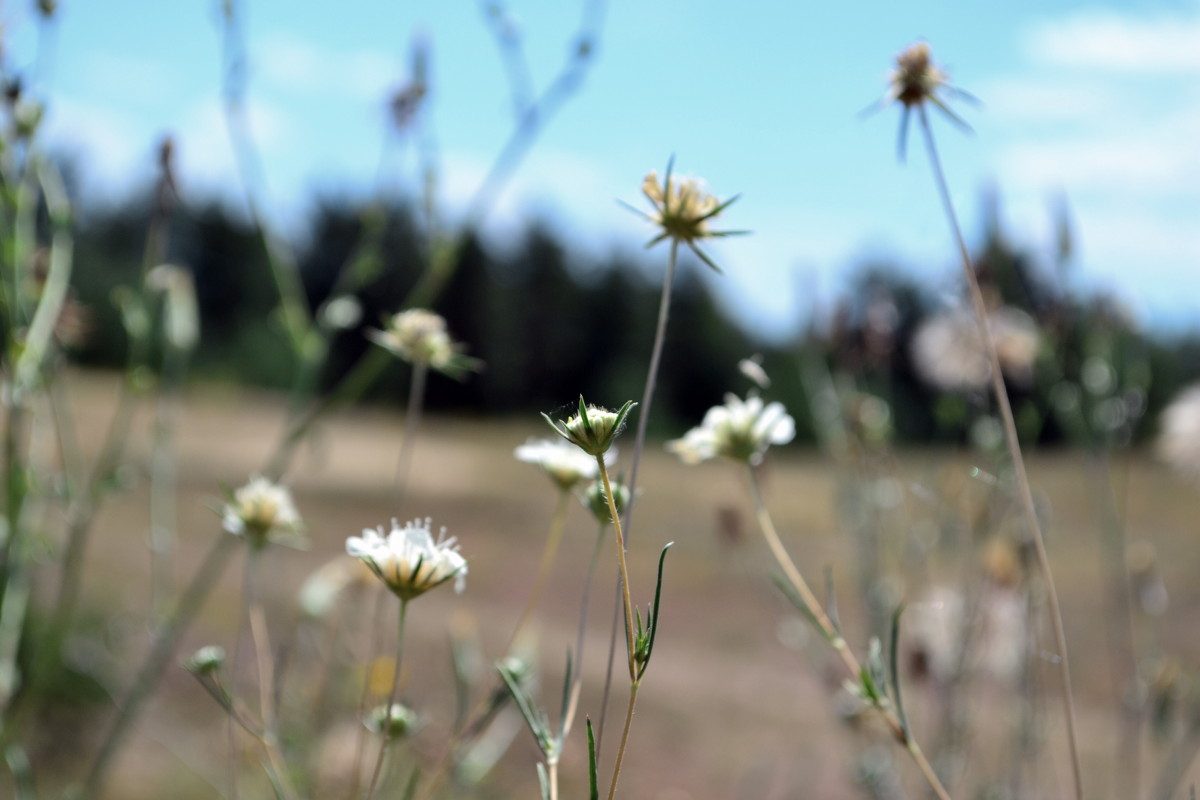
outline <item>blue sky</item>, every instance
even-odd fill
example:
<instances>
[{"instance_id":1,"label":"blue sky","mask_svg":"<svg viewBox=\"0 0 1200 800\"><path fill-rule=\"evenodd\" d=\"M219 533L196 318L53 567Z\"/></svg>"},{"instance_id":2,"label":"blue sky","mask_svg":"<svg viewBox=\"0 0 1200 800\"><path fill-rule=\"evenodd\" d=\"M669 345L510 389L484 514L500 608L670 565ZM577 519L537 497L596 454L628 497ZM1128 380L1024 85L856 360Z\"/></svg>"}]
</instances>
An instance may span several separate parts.
<instances>
[{"instance_id":1,"label":"blue sky","mask_svg":"<svg viewBox=\"0 0 1200 800\"><path fill-rule=\"evenodd\" d=\"M936 125L951 182L969 233L978 229L980 191L990 186L1000 191L1007 228L1016 239L1048 255L1054 242L1050 208L1061 195L1069 198L1079 249L1074 281L1119 293L1143 325L1192 328L1200 314L1200 74L1200 5L1196 2L925 2L789 3L746 0L737 5L696 0L612 0L607 7L598 56L583 88L550 124L488 226L492 243L501 248L525 218L551 218L563 226L584 255L616 246L639 247L648 231L614 199L637 203L640 178L675 154L678 171L702 176L717 195L743 194L727 215L727 225L755 232L713 248L727 275L711 278L726 303L756 330L782 336L839 289L849 266L875 254L897 254L936 291L954 287L953 252L922 151L913 146L906 166L895 161L896 111L863 118L858 112L882 93L894 53L923 37L957 84L983 100L981 108L962 107L975 133ZM420 31L432 44L433 94L429 114L440 148L443 200L451 213L468 199L512 127L509 91L480 4L471 0L347 0L338 4L258 1L246 6L251 117L264 157L269 206L279 224L295 226L315 192L367 193L376 183L388 92L406 79L411 39ZM118 197L148 178L156 141L168 131L177 139L182 191L193 199L236 192L232 157L221 118L218 4L212 0L64 0L36 82L49 100L48 132L55 146L81 155L89 193ZM522 36L537 86L551 79L572 43L580 6L567 0L513 0L506 8ZM38 62L38 28L31 4L3 7L9 68L32 69ZM412 174L401 161L389 178L412 187Z\"/></svg>"}]
</instances>

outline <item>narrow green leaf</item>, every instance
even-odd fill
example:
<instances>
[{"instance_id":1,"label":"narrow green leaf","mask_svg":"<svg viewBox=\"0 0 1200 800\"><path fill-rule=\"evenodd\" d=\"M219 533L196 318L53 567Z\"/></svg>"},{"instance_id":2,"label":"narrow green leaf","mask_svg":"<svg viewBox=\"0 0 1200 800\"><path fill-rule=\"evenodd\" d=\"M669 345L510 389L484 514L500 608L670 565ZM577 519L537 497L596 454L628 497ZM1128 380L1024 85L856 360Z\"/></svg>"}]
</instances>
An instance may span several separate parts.
<instances>
[{"instance_id":1,"label":"narrow green leaf","mask_svg":"<svg viewBox=\"0 0 1200 800\"><path fill-rule=\"evenodd\" d=\"M400 800L412 800L415 796L417 788L419 784L420 774L420 766L416 764L413 768L403 794Z\"/></svg>"},{"instance_id":2,"label":"narrow green leaf","mask_svg":"<svg viewBox=\"0 0 1200 800\"><path fill-rule=\"evenodd\" d=\"M813 612L783 575L777 572L770 575L771 579L789 601L824 639L832 644L836 635L826 631Z\"/></svg>"},{"instance_id":3,"label":"narrow green leaf","mask_svg":"<svg viewBox=\"0 0 1200 800\"><path fill-rule=\"evenodd\" d=\"M647 658L647 665L654 648L658 627L665 558L667 552L675 543L670 542L665 545L660 553L654 601L650 610L649 644Z\"/></svg>"},{"instance_id":4,"label":"narrow green leaf","mask_svg":"<svg viewBox=\"0 0 1200 800\"><path fill-rule=\"evenodd\" d=\"M592 429L590 421L587 414L587 409L583 395L581 394L578 402L579 414L585 431L590 438L592 435Z\"/></svg>"},{"instance_id":5,"label":"narrow green leaf","mask_svg":"<svg viewBox=\"0 0 1200 800\"><path fill-rule=\"evenodd\" d=\"M694 244L690 242L688 244L690 250L707 266L719 274L724 274L723 270L702 250Z\"/></svg>"},{"instance_id":6,"label":"narrow green leaf","mask_svg":"<svg viewBox=\"0 0 1200 800\"><path fill-rule=\"evenodd\" d=\"M572 654L569 647L566 654L566 666L563 684L562 703L559 721L560 727L564 726L570 703L573 674L573 667Z\"/></svg>"},{"instance_id":7,"label":"narrow green leaf","mask_svg":"<svg viewBox=\"0 0 1200 800\"><path fill-rule=\"evenodd\" d=\"M893 696L897 714L906 742L910 737L909 727L901 697L901 690L899 677L898 652L900 621L905 606L901 604L892 615L891 625L889 655L889 664L892 698Z\"/></svg>"},{"instance_id":8,"label":"narrow green leaf","mask_svg":"<svg viewBox=\"0 0 1200 800\"><path fill-rule=\"evenodd\" d=\"M614 428L614 430L619 432L625 423L625 421L632 408L638 404L633 401L628 401L618 410Z\"/></svg>"},{"instance_id":9,"label":"narrow green leaf","mask_svg":"<svg viewBox=\"0 0 1200 800\"><path fill-rule=\"evenodd\" d=\"M838 611L837 601L832 567L827 565L824 571L826 590L826 613L838 636L843 636Z\"/></svg>"},{"instance_id":10,"label":"narrow green leaf","mask_svg":"<svg viewBox=\"0 0 1200 800\"><path fill-rule=\"evenodd\" d=\"M542 748L547 738L547 733L541 717L532 704L513 674L501 664L497 664L496 668L515 702L538 746Z\"/></svg>"},{"instance_id":11,"label":"narrow green leaf","mask_svg":"<svg viewBox=\"0 0 1200 800\"><path fill-rule=\"evenodd\" d=\"M597 756L593 728L589 717L586 721L588 748L589 772L589 800L599 800L599 795L597 776Z\"/></svg>"}]
</instances>

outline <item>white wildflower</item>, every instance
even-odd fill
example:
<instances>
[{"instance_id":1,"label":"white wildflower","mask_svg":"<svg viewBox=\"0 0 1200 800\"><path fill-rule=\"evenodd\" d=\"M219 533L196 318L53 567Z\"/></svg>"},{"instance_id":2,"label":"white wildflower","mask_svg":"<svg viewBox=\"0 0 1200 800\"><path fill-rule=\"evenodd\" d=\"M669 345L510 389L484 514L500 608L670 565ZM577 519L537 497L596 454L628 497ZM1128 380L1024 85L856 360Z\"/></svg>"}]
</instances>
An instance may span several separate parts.
<instances>
[{"instance_id":1,"label":"white wildflower","mask_svg":"<svg viewBox=\"0 0 1200 800\"><path fill-rule=\"evenodd\" d=\"M779 401L766 404L756 395L751 395L744 401L729 393L724 405L712 407L707 413L701 425L688 431L683 438L668 443L666 448L679 456L684 462L693 464L719 456L755 464L761 463L764 453L770 445L781 445L790 442L795 437L795 422Z\"/></svg>"},{"instance_id":2,"label":"white wildflower","mask_svg":"<svg viewBox=\"0 0 1200 800\"><path fill-rule=\"evenodd\" d=\"M391 531L384 537L382 528L376 530L364 529L362 537L348 537L346 544L347 554L361 559L400 599L409 600L453 578L456 580L456 591L461 592L465 586L467 563L464 557L459 553L455 538L445 539L445 528L441 529L436 541L431 534L431 519L409 521L402 529L394 519Z\"/></svg>"},{"instance_id":3,"label":"white wildflower","mask_svg":"<svg viewBox=\"0 0 1200 800\"><path fill-rule=\"evenodd\" d=\"M564 491L570 490L581 481L596 477L598 470L596 459L565 440L529 439L526 443L515 448L514 455L517 460L541 467L557 486ZM604 453L605 465L613 465L617 451L613 448Z\"/></svg>"},{"instance_id":4,"label":"white wildflower","mask_svg":"<svg viewBox=\"0 0 1200 800\"><path fill-rule=\"evenodd\" d=\"M434 312L423 309L410 309L393 315L384 330L370 330L367 336L374 342L404 360L414 364L421 364L454 377L460 376L465 372L479 368L479 362L462 355L463 346L453 341L448 331L444 318Z\"/></svg>"},{"instance_id":5,"label":"white wildflower","mask_svg":"<svg viewBox=\"0 0 1200 800\"><path fill-rule=\"evenodd\" d=\"M1156 445L1158 455L1174 469L1193 478L1200 478L1200 384L1192 384L1176 396L1163 412L1160 419L1160 432Z\"/></svg>"},{"instance_id":6,"label":"white wildflower","mask_svg":"<svg viewBox=\"0 0 1200 800\"><path fill-rule=\"evenodd\" d=\"M953 310L934 315L923 322L915 334L912 343L912 356L917 372L928 382L941 390L982 390L987 388L990 378L989 361L975 315L963 310ZM1004 307L989 313L988 324L990 335L997 351L1002 371L1009 379L1022 384L1030 384L1040 344L1040 336L1036 324L1028 314L1013 307Z\"/></svg>"},{"instance_id":7,"label":"white wildflower","mask_svg":"<svg viewBox=\"0 0 1200 800\"><path fill-rule=\"evenodd\" d=\"M256 475L245 485L236 490L231 501L225 505L223 513L223 527L227 532L244 537L253 547L260 548L269 542L291 539L302 529L302 521L288 489L262 476Z\"/></svg>"}]
</instances>

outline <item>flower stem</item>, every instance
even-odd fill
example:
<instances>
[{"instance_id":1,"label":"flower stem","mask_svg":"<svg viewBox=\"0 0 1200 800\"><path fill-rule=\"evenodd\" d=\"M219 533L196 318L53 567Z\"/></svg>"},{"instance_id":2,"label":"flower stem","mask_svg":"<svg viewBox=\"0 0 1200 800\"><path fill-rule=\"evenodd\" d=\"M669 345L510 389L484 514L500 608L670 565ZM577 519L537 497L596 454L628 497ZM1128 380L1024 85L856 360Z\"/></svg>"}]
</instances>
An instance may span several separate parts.
<instances>
[{"instance_id":1,"label":"flower stem","mask_svg":"<svg viewBox=\"0 0 1200 800\"><path fill-rule=\"evenodd\" d=\"M629 495L625 516L625 528L627 532L631 530L633 510L637 495L636 489L641 457L644 449L647 427L656 386L670 309L673 282L677 261L678 242L673 238L662 289L656 329L647 376L638 416L638 422L630 470Z\"/></svg>"},{"instance_id":2,"label":"flower stem","mask_svg":"<svg viewBox=\"0 0 1200 800\"><path fill-rule=\"evenodd\" d=\"M384 712L385 727L381 734L381 740L379 752L365 796L365 800L371 800L378 785L390 741L390 716L397 697L401 674L406 616L408 600L401 598L398 618L396 651L392 686L389 695Z\"/></svg>"},{"instance_id":3,"label":"flower stem","mask_svg":"<svg viewBox=\"0 0 1200 800\"><path fill-rule=\"evenodd\" d=\"M561 491L555 512L543 550L539 566L532 589L504 650L506 654L510 652L530 619L541 597L563 535L568 507L568 502L571 496L568 491Z\"/></svg>"},{"instance_id":4,"label":"flower stem","mask_svg":"<svg viewBox=\"0 0 1200 800\"><path fill-rule=\"evenodd\" d=\"M631 681L636 683L637 679L635 656L633 611L629 587L628 575L621 521L614 501L610 482L603 455L596 457L614 527L626 626L626 639L629 670Z\"/></svg>"},{"instance_id":5,"label":"flower stem","mask_svg":"<svg viewBox=\"0 0 1200 800\"><path fill-rule=\"evenodd\" d=\"M922 104L919 108L920 120L936 186L961 257L965 278L990 366L993 392L996 400L1026 521L1035 546L1039 567L1044 581L1059 661L1069 749L1074 785L1074 796L1079 800L1083 798L1082 774L1077 739L1074 703L1067 646L1059 599L1022 455L1013 415L1000 365L998 353L987 323L987 309L946 182L926 109Z\"/></svg>"},{"instance_id":6,"label":"flower stem","mask_svg":"<svg viewBox=\"0 0 1200 800\"><path fill-rule=\"evenodd\" d=\"M628 740L633 716L640 685L640 681L635 680L631 683L629 700L626 712L621 739L618 748L607 800L611 800L615 797L617 785Z\"/></svg>"},{"instance_id":7,"label":"flower stem","mask_svg":"<svg viewBox=\"0 0 1200 800\"><path fill-rule=\"evenodd\" d=\"M849 675L850 680L856 683L861 680L862 668L845 641L809 588L807 583L784 548L763 499L760 484L754 466L748 465L749 485L755 508L756 519L766 541L781 569L806 606L811 617L839 655ZM890 708L877 704L875 708L880 713L895 739L909 754L939 800L950 800L950 796L910 732Z\"/></svg>"},{"instance_id":8,"label":"flower stem","mask_svg":"<svg viewBox=\"0 0 1200 800\"><path fill-rule=\"evenodd\" d=\"M416 362L413 366L405 420L396 472L396 508L398 514L402 507L418 431L422 415L426 380L429 366L422 362Z\"/></svg>"},{"instance_id":9,"label":"flower stem","mask_svg":"<svg viewBox=\"0 0 1200 800\"><path fill-rule=\"evenodd\" d=\"M641 458L645 445L646 433L656 386L670 309L673 282L677 264L678 242L672 239L661 295L655 337L639 412L629 479L629 497L624 518L625 530L631 532L634 507L637 495L637 483ZM611 682L611 673L614 656L616 637L610 639L609 663L601 705L601 714L598 729L597 753L603 738L604 726ZM612 515L617 526L619 544L623 541L622 534L615 507L611 507ZM615 631L618 611L614 611L613 627ZM630 657L632 665L632 643L630 643ZM630 604L626 601L626 612ZM619 557L623 559L623 549Z\"/></svg>"}]
</instances>

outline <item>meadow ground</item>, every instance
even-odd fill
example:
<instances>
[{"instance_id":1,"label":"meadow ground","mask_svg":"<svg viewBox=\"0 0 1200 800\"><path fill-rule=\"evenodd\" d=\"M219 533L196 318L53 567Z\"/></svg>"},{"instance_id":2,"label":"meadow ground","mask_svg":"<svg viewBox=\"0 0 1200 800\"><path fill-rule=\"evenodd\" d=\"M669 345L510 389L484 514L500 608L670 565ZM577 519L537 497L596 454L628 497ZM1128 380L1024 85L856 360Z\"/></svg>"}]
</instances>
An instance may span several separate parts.
<instances>
[{"instance_id":1,"label":"meadow ground","mask_svg":"<svg viewBox=\"0 0 1200 800\"><path fill-rule=\"evenodd\" d=\"M771 564L753 525L742 476L725 464L685 467L656 445L646 455L629 559L635 603L650 601L657 553L665 541L677 542L667 562L661 637L638 707L622 787L635 800L853 796L846 775L860 741L836 718L828 689L832 664L819 647L796 648L797 619L768 579ZM554 507L555 493L535 468L513 461L513 447L549 430L533 415L519 422L433 417L421 431L402 517L428 516L458 537L471 565L465 594L440 590L416 601L411 612L405 695L413 705L445 709L452 691L447 662L447 631L451 625L475 628L490 656L503 647L527 594ZM396 515L393 486L402 417L393 411L357 410L337 414L318 428L288 478L312 541L308 552L269 551L263 587L276 643L286 641L296 622L296 593L308 574L343 552L345 539ZM1098 542L1099 521L1084 479L1086 458L1073 452L1034 455L1030 474L1048 515L1049 548L1061 590L1080 707L1085 776L1101 797L1112 780L1116 713L1105 640L1104 564ZM282 400L219 387L196 387L184 399L179 436L177 580L184 581L219 530L219 485L237 486L263 465L281 428ZM1114 463L1130 535L1155 544L1171 602L1164 616L1139 621L1139 644L1148 651L1154 640L1187 664L1200 662L1200 545L1200 492L1139 451ZM225 778L225 726L217 708L191 677L177 667L168 675L117 771L113 798L212 797ZM865 651L855 580L854 550L836 515L837 469L817 451L794 447L772 453L766 488L769 504L794 558L815 585L828 564L837 577L843 623L856 650ZM83 590L90 622L123 632L127 664L145 643L145 611L149 595L145 475L151 416L142 415L130 444L134 481L101 512L92 542ZM544 703L553 706L565 651L574 641L581 579L597 526L581 509L573 509L559 562L539 611L538 639ZM583 710L595 718L611 616L614 567L608 544L588 629ZM239 607L241 561L230 567L180 652L212 642L231 647ZM966 451L913 452L897 458L901 485L969 485L973 456ZM1054 671L1044 669L1042 796L1065 795L1065 751ZM97 444L117 388L109 376L72 374L72 397L84 443ZM499 768L490 797L533 796L534 748L523 730ZM580 726L576 727L562 766L564 797L582 797L586 767ZM1001 774L1012 756L1008 737L978 748L969 775ZM109 712L95 709L77 718L70 749L79 754L91 747ZM929 687L912 685L907 700L918 736L935 723ZM998 688L981 710L985 729L1010 713L1012 705ZM439 724L436 713L418 746L437 753ZM626 690L618 667L613 714L623 710ZM1154 772L1163 750L1146 744L1146 771ZM903 586L907 601L919 603L928 585ZM900 770L916 788L911 764L901 761ZM933 564L929 583L940 581L941 565ZM345 618L367 616L364 604Z\"/></svg>"}]
</instances>

